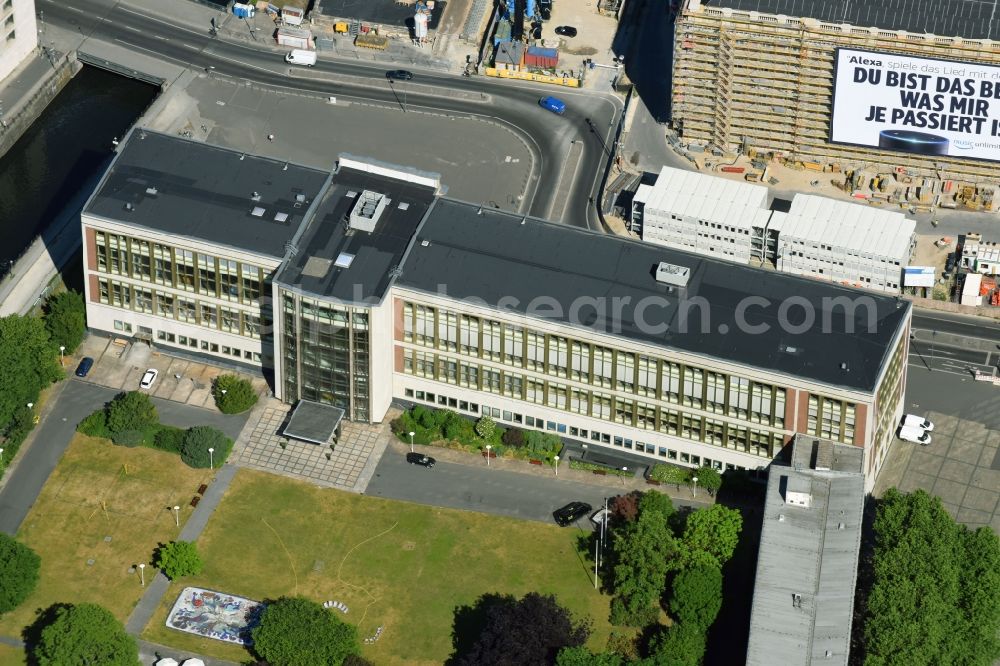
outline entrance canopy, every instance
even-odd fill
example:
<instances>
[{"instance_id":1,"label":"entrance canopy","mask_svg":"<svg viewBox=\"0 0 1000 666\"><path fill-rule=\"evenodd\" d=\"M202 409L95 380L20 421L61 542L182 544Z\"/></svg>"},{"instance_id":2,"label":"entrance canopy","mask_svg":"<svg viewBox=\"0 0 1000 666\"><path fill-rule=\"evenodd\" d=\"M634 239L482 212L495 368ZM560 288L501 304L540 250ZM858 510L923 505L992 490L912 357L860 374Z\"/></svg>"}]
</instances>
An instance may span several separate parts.
<instances>
[{"instance_id":1,"label":"entrance canopy","mask_svg":"<svg viewBox=\"0 0 1000 666\"><path fill-rule=\"evenodd\" d=\"M344 410L340 408L307 400L300 400L294 409L287 425L282 433L287 437L319 444L326 444L333 438L345 414Z\"/></svg>"}]
</instances>

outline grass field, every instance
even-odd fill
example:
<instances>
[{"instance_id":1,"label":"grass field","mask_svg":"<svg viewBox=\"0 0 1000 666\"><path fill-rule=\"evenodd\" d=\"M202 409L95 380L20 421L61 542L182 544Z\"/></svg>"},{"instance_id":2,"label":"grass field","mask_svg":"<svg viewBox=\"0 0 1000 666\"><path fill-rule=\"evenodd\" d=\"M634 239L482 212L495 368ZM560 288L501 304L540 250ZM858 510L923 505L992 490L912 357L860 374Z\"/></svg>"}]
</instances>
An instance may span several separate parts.
<instances>
[{"instance_id":1,"label":"grass field","mask_svg":"<svg viewBox=\"0 0 1000 666\"><path fill-rule=\"evenodd\" d=\"M142 637L152 641L236 661L247 658L244 649L165 628L165 617L183 586L194 585L259 600L297 593L317 601L339 600L351 608L343 619L358 626L361 638L371 635L379 625L386 627L378 644L363 647L363 655L379 664L440 664L451 654L451 628L455 606L471 604L485 592L521 594L531 591L553 594L577 615L588 615L595 621L591 647L603 648L608 635L608 598L595 592L589 566L576 553L572 544L577 530L480 514L431 507L345 493L263 473L241 469L198 543L206 567L201 575L174 582Z\"/></svg>"},{"instance_id":2,"label":"grass field","mask_svg":"<svg viewBox=\"0 0 1000 666\"><path fill-rule=\"evenodd\" d=\"M137 572L130 574L127 569L140 562L148 563L157 544L176 538L178 532L170 506L180 505L181 526L192 510L188 504L200 484L209 482L210 471L190 469L176 455L145 448L125 448L77 434L46 484L18 534L18 538L36 551L42 559L40 581L33 595L18 608L0 618L0 634L19 636L24 626L32 622L36 611L57 602L92 602L101 604L124 622L143 592ZM147 566L145 579L151 580L155 570Z\"/></svg>"},{"instance_id":3,"label":"grass field","mask_svg":"<svg viewBox=\"0 0 1000 666\"><path fill-rule=\"evenodd\" d=\"M25 651L21 648L15 648L4 644L0 644L0 663L4 666L20 666L26 663Z\"/></svg>"}]
</instances>

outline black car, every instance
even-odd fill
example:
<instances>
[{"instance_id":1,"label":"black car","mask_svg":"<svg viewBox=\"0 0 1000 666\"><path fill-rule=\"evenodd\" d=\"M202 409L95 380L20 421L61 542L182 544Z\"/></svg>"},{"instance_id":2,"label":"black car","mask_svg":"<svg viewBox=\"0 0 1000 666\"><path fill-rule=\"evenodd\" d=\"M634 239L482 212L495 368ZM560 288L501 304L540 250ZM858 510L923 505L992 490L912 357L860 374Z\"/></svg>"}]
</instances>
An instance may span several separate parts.
<instances>
[{"instance_id":1,"label":"black car","mask_svg":"<svg viewBox=\"0 0 1000 666\"><path fill-rule=\"evenodd\" d=\"M433 467L436 461L434 458L418 453L411 452L406 454L406 459L409 464L415 464L429 468Z\"/></svg>"},{"instance_id":2,"label":"black car","mask_svg":"<svg viewBox=\"0 0 1000 666\"><path fill-rule=\"evenodd\" d=\"M86 377L94 363L94 359L90 357L84 357L80 362L75 372L76 376L81 377Z\"/></svg>"},{"instance_id":3,"label":"black car","mask_svg":"<svg viewBox=\"0 0 1000 666\"><path fill-rule=\"evenodd\" d=\"M538 17L545 21L550 20L551 18L552 4L552 0L539 0L537 7L537 11Z\"/></svg>"},{"instance_id":4,"label":"black car","mask_svg":"<svg viewBox=\"0 0 1000 666\"><path fill-rule=\"evenodd\" d=\"M577 36L577 28L570 26L560 26L555 28L554 32L558 35L564 36L572 38Z\"/></svg>"},{"instance_id":5,"label":"black car","mask_svg":"<svg viewBox=\"0 0 1000 666\"><path fill-rule=\"evenodd\" d=\"M582 517L588 515L592 509L591 505L584 502L575 501L570 503L554 512L553 516L557 524L561 526L567 526L575 522Z\"/></svg>"},{"instance_id":6,"label":"black car","mask_svg":"<svg viewBox=\"0 0 1000 666\"><path fill-rule=\"evenodd\" d=\"M392 81L396 80L401 81L408 81L413 79L413 73L409 71L405 70L393 70L386 73L386 78Z\"/></svg>"}]
</instances>

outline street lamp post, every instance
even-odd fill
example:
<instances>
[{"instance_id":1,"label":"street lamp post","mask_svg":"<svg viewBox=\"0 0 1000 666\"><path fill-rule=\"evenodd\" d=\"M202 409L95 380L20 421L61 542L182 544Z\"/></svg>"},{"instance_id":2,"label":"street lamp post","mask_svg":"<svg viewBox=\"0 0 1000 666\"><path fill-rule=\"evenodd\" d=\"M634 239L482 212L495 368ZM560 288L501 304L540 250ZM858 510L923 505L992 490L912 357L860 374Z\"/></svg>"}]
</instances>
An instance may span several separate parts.
<instances>
[{"instance_id":1,"label":"street lamp post","mask_svg":"<svg viewBox=\"0 0 1000 666\"><path fill-rule=\"evenodd\" d=\"M698 479L697 475L692 477L692 482L693 498L697 498L697 485Z\"/></svg>"},{"instance_id":2,"label":"street lamp post","mask_svg":"<svg viewBox=\"0 0 1000 666\"><path fill-rule=\"evenodd\" d=\"M2 448L0 448L0 466L2 466L3 462L3 453L4 449Z\"/></svg>"},{"instance_id":3,"label":"street lamp post","mask_svg":"<svg viewBox=\"0 0 1000 666\"><path fill-rule=\"evenodd\" d=\"M488 444L487 444L485 448L486 448L486 453L487 465L489 468L490 464L490 460L492 445Z\"/></svg>"},{"instance_id":4,"label":"street lamp post","mask_svg":"<svg viewBox=\"0 0 1000 666\"><path fill-rule=\"evenodd\" d=\"M411 453L414 452L414 440L415 432L412 431L408 432L409 440L410 438Z\"/></svg>"},{"instance_id":5,"label":"street lamp post","mask_svg":"<svg viewBox=\"0 0 1000 666\"><path fill-rule=\"evenodd\" d=\"M598 578L599 556L599 539L595 539L595 557L594 578L594 582L595 590L599 589L598 584Z\"/></svg>"},{"instance_id":6,"label":"street lamp post","mask_svg":"<svg viewBox=\"0 0 1000 666\"><path fill-rule=\"evenodd\" d=\"M33 408L34 404L33 402L28 402L27 405L27 407L29 410Z\"/></svg>"},{"instance_id":7,"label":"street lamp post","mask_svg":"<svg viewBox=\"0 0 1000 666\"><path fill-rule=\"evenodd\" d=\"M173 505L173 510L175 517L175 523L178 528L179 528L179 509L180 509L179 505L175 505L174 507Z\"/></svg>"},{"instance_id":8,"label":"street lamp post","mask_svg":"<svg viewBox=\"0 0 1000 666\"><path fill-rule=\"evenodd\" d=\"M558 470L560 457L556 454L554 457L554 462L555 476L558 476Z\"/></svg>"},{"instance_id":9,"label":"street lamp post","mask_svg":"<svg viewBox=\"0 0 1000 666\"><path fill-rule=\"evenodd\" d=\"M140 571L141 586L144 587L144 572L145 564L141 562L138 566Z\"/></svg>"},{"instance_id":10,"label":"street lamp post","mask_svg":"<svg viewBox=\"0 0 1000 666\"><path fill-rule=\"evenodd\" d=\"M626 485L625 480L625 475L624 473L621 477L621 479L624 487ZM622 472L627 473L628 469L626 465L622 467Z\"/></svg>"},{"instance_id":11,"label":"street lamp post","mask_svg":"<svg viewBox=\"0 0 1000 666\"><path fill-rule=\"evenodd\" d=\"M62 368L64 365L64 356L65 348L64 344L59 346L60 354L60 364Z\"/></svg>"},{"instance_id":12,"label":"street lamp post","mask_svg":"<svg viewBox=\"0 0 1000 666\"><path fill-rule=\"evenodd\" d=\"M214 448L209 446L208 450L210 457L210 469L214 471Z\"/></svg>"}]
</instances>

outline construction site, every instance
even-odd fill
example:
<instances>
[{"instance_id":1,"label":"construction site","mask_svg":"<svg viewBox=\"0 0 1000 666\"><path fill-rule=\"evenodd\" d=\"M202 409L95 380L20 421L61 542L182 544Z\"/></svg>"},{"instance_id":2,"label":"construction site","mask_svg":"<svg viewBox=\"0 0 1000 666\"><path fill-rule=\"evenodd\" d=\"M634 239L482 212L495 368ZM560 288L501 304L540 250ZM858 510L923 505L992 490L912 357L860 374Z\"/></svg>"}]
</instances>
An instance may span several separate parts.
<instances>
[{"instance_id":1,"label":"construction site","mask_svg":"<svg viewBox=\"0 0 1000 666\"><path fill-rule=\"evenodd\" d=\"M920 154L831 141L837 49L851 49L1000 66L1000 42L984 39L996 27L989 11L983 16L966 0L946 0L929 12L923 0L904 0L890 11L886 7L854 3L838 8L820 0L776 0L767 4L774 14L758 13L756 0L718 0L705 7L700 0L686 0L676 16L671 120L678 150L700 165L739 164L746 180L776 184L775 170L805 172L811 185L830 185L855 198L876 205L898 207L914 212L933 212L940 208L996 211L997 164L985 159L965 159L943 154Z\"/></svg>"}]
</instances>

